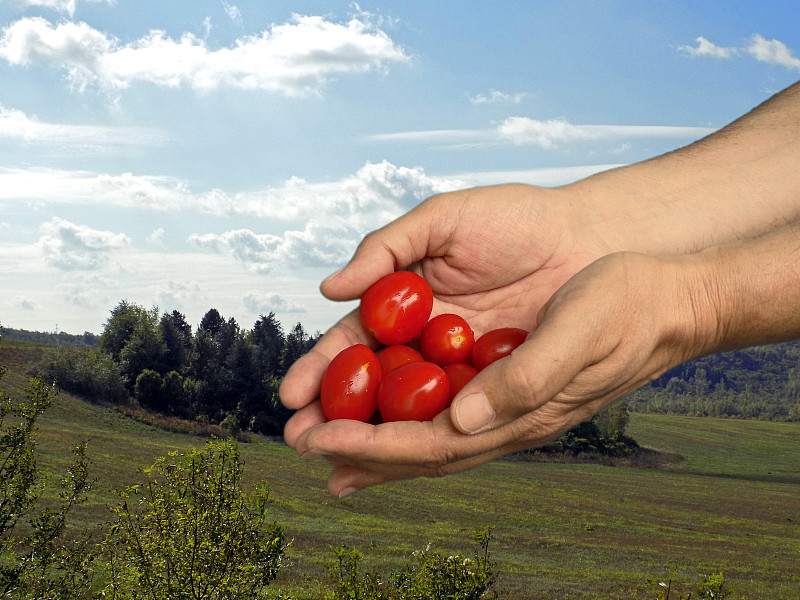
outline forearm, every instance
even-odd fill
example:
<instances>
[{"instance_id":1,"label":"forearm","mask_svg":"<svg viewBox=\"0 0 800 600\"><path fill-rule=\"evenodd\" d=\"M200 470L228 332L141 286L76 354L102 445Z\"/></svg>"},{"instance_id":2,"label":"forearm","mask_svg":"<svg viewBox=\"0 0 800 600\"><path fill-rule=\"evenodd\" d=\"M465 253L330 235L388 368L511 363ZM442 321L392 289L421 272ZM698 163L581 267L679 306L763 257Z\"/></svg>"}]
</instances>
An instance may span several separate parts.
<instances>
[{"instance_id":1,"label":"forearm","mask_svg":"<svg viewBox=\"0 0 800 600\"><path fill-rule=\"evenodd\" d=\"M788 88L726 127L684 148L650 160L595 175L564 188L578 193L592 212L591 226L599 229L613 250L631 250L648 253L674 253L691 252L712 245L761 234L800 216L800 83Z\"/></svg>"},{"instance_id":2,"label":"forearm","mask_svg":"<svg viewBox=\"0 0 800 600\"><path fill-rule=\"evenodd\" d=\"M686 292L694 322L695 347L694 356L756 345L800 338L800 223L794 222L762 236L709 248L695 254L670 259L689 281Z\"/></svg>"}]
</instances>

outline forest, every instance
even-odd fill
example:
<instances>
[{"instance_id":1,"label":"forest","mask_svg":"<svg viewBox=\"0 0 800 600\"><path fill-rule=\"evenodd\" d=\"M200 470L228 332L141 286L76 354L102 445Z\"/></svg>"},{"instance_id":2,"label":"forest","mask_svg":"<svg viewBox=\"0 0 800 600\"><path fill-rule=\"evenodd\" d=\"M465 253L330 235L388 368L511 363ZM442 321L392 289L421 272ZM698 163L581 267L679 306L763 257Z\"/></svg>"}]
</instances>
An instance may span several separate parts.
<instances>
[{"instance_id":1,"label":"forest","mask_svg":"<svg viewBox=\"0 0 800 600\"><path fill-rule=\"evenodd\" d=\"M95 345L81 344L82 340L92 340L88 335L65 337L62 345L53 346L48 352L42 373L46 379L56 381L59 387L90 401L123 405L134 404L148 411L181 419L222 425L227 432L235 434L243 430L269 435L280 435L290 414L279 401L277 391L281 379L290 365L313 346L318 336L309 335L298 322L287 334L272 313L260 317L250 330L243 328L232 318L226 319L215 309L208 310L194 330L180 311L160 313L157 307L151 309L123 300L113 308ZM5 329L6 338L40 342L33 333Z\"/></svg>"}]
</instances>

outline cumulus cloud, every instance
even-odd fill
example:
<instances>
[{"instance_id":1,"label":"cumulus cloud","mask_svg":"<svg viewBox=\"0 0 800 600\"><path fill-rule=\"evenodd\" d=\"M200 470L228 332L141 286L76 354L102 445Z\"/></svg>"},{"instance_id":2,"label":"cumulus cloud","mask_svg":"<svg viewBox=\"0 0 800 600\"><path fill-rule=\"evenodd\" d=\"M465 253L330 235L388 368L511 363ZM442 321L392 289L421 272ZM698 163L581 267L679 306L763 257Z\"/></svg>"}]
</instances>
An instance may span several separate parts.
<instances>
[{"instance_id":1,"label":"cumulus cloud","mask_svg":"<svg viewBox=\"0 0 800 600\"><path fill-rule=\"evenodd\" d=\"M289 300L278 294L266 294L256 291L249 291L243 298L243 302L248 311L259 314L280 313L299 313L306 312L305 308L295 301Z\"/></svg>"},{"instance_id":2,"label":"cumulus cloud","mask_svg":"<svg viewBox=\"0 0 800 600\"><path fill-rule=\"evenodd\" d=\"M519 104L528 94L524 92L511 94L496 90L491 90L489 94L478 94L469 98L470 102L474 104L506 103Z\"/></svg>"},{"instance_id":3,"label":"cumulus cloud","mask_svg":"<svg viewBox=\"0 0 800 600\"><path fill-rule=\"evenodd\" d=\"M800 70L800 58L796 57L784 42L775 39L769 40L758 34L751 37L751 42L747 48L747 52L757 60L762 62L779 65L791 69Z\"/></svg>"},{"instance_id":4,"label":"cumulus cloud","mask_svg":"<svg viewBox=\"0 0 800 600\"><path fill-rule=\"evenodd\" d=\"M196 282L183 282L171 280L159 285L157 293L158 303L162 310L168 311L175 310L182 310L187 303L201 294L200 285Z\"/></svg>"},{"instance_id":5,"label":"cumulus cloud","mask_svg":"<svg viewBox=\"0 0 800 600\"><path fill-rule=\"evenodd\" d=\"M211 90L224 87L275 92L294 98L318 94L330 78L338 74L358 73L386 69L391 64L408 60L407 54L386 34L361 14L345 23L336 23L319 16L295 15L290 23L275 25L260 34L241 38L233 46L217 49L209 48L205 41L188 32L179 39L172 39L162 31L153 31L135 42L124 44L85 23L66 22L55 25L39 17L22 19L4 28L0 37L0 57L12 65L51 64L66 70L70 81L80 90L92 85L107 89L122 89L136 82L146 82L165 87L188 87L200 90Z\"/></svg>"},{"instance_id":6,"label":"cumulus cloud","mask_svg":"<svg viewBox=\"0 0 800 600\"><path fill-rule=\"evenodd\" d=\"M722 47L715 44L704 37L700 36L695 39L697 46L692 47L687 45L679 46L678 50L686 53L692 56L707 56L724 59L729 58L733 55L738 53L738 49L734 47Z\"/></svg>"},{"instance_id":7,"label":"cumulus cloud","mask_svg":"<svg viewBox=\"0 0 800 600\"><path fill-rule=\"evenodd\" d=\"M746 45L741 47L720 47L702 36L696 38L697 46L679 46L678 50L693 56L707 56L722 59L728 59L735 56L748 55L760 62L782 66L788 69L800 70L800 58L796 57L791 49L783 42L776 39L768 40L760 34L754 34Z\"/></svg>"},{"instance_id":8,"label":"cumulus cloud","mask_svg":"<svg viewBox=\"0 0 800 600\"><path fill-rule=\"evenodd\" d=\"M0 104L0 139L8 139L28 143L36 143L48 146L55 144L61 146L68 145L82 148L99 147L105 148L117 146L151 146L163 143L166 139L166 135L156 129L58 124L46 123L28 115L22 111L5 107Z\"/></svg>"},{"instance_id":9,"label":"cumulus cloud","mask_svg":"<svg viewBox=\"0 0 800 600\"><path fill-rule=\"evenodd\" d=\"M97 269L106 265L112 252L127 247L130 242L129 238L124 234L98 230L82 225L75 224L57 217L41 225L38 246L45 259L50 265L63 270L90 270Z\"/></svg>"},{"instance_id":10,"label":"cumulus cloud","mask_svg":"<svg viewBox=\"0 0 800 600\"><path fill-rule=\"evenodd\" d=\"M234 197L218 192L213 203L206 196L199 201L203 206L261 217L279 218L303 224L299 228L287 230L280 235L254 233L251 229L240 229L218 234L193 234L188 240L203 250L231 255L252 272L266 273L281 267L294 266L325 267L340 264L349 258L359 240L369 231L379 227L430 195L464 186L463 182L447 178L428 177L422 169L399 167L384 161L380 163L368 163L353 176L329 183L309 183L296 177L280 187Z\"/></svg>"}]
</instances>

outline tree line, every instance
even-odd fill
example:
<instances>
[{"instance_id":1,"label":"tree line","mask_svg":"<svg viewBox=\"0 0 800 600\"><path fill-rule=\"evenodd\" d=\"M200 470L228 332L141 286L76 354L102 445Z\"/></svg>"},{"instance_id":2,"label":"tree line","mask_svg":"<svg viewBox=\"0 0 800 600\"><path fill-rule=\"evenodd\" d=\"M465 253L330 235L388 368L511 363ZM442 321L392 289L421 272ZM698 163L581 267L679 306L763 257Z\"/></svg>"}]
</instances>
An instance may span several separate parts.
<instances>
[{"instance_id":1,"label":"tree line","mask_svg":"<svg viewBox=\"0 0 800 600\"><path fill-rule=\"evenodd\" d=\"M197 327L193 328L179 311L161 313L157 307L151 309L123 300L112 309L95 347L77 348L62 346L51 349L46 364L46 376L56 381L61 388L90 400L122 404L133 401L146 410L183 419L222 424L231 434L244 430L269 435L280 435L290 412L281 405L277 394L279 383L289 366L313 346L320 334L309 335L299 322L286 334L274 314L262 315L249 330L241 327L233 318L225 319L214 307L207 311Z\"/></svg>"},{"instance_id":2,"label":"tree line","mask_svg":"<svg viewBox=\"0 0 800 600\"><path fill-rule=\"evenodd\" d=\"M631 411L640 412L789 421L800 421L800 340L754 347L697 358L671 369L649 384L626 397Z\"/></svg>"}]
</instances>

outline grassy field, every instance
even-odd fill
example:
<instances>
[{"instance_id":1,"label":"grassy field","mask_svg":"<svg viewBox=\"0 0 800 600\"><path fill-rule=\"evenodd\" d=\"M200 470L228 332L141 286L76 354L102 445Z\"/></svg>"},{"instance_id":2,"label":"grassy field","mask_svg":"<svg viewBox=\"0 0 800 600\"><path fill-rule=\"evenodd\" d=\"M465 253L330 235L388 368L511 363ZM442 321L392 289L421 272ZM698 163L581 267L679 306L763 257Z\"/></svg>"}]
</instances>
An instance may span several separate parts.
<instances>
[{"instance_id":1,"label":"grassy field","mask_svg":"<svg viewBox=\"0 0 800 600\"><path fill-rule=\"evenodd\" d=\"M487 525L495 526L492 551L500 577L498 586L516 599L609 599L656 598L658 588L647 579L665 577L677 567L674 591L693 592L702 575L721 570L734 598L797 600L800 596L800 425L634 414L628 432L643 445L684 457L667 467L653 468L509 461L497 461L473 471L436 480L421 479L365 490L341 501L329 497L324 484L329 468L317 461L302 461L284 445L266 440L241 445L248 480L269 480L272 492L271 514L295 538L289 552L293 565L279 576L277 585L304 598L319 598L327 583L326 565L334 559L329 547L345 543L364 551L366 567L384 573L409 560L409 554L428 545L445 553L471 553L473 532ZM57 475L70 458L70 447L88 438L93 474L98 480L89 500L75 516L79 526L89 527L108 519L107 505L115 502L114 490L139 479L136 470L168 452L203 445L198 437L169 433L132 420L109 408L94 406L62 393L42 422L39 435L42 465ZM25 385L24 368L38 350L4 341L0 345L0 363L11 368L0 386L17 397Z\"/></svg>"}]
</instances>

